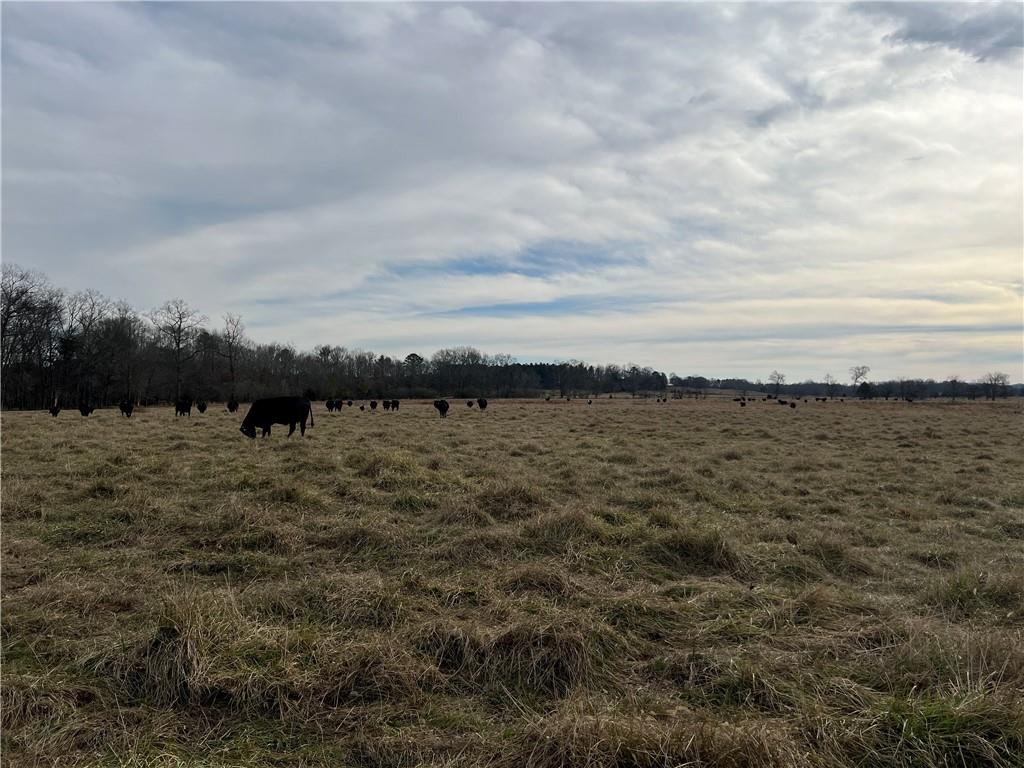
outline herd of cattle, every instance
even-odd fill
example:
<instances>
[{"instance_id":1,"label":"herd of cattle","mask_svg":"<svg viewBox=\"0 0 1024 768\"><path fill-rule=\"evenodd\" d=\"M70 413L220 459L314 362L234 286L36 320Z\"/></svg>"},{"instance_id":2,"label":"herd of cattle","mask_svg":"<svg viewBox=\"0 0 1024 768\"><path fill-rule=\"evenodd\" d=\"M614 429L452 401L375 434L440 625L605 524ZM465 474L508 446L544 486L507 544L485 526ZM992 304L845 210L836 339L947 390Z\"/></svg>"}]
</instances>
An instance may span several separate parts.
<instances>
[{"instance_id":1,"label":"herd of cattle","mask_svg":"<svg viewBox=\"0 0 1024 768\"><path fill-rule=\"evenodd\" d=\"M273 397L253 401L240 426L240 432L250 438L255 438L258 429L264 437L271 435L271 425L278 424L289 426L289 437L299 426L300 434L304 436L308 418L309 426L314 425L311 401L303 397ZM193 406L202 414L208 409L207 401L182 398L175 402L175 416L191 417ZM399 411L400 401L396 399L380 400L369 400L369 411L376 411L379 404L386 411ZM329 412L339 411L345 406L354 407L353 400L327 399L324 404ZM126 399L119 402L119 410L123 416L130 418L134 410L134 403ZM445 418L450 407L447 400L434 400L433 405L441 418ZM470 409L475 405L482 411L487 409L488 401L484 398L466 401ZM78 410L84 418L95 412L95 406L80 404ZM235 413L240 405L233 395L226 405L228 412ZM61 411L60 405L55 404L47 411L56 418ZM360 404L359 409L363 412L367 406Z\"/></svg>"},{"instance_id":2,"label":"herd of cattle","mask_svg":"<svg viewBox=\"0 0 1024 768\"><path fill-rule=\"evenodd\" d=\"M258 429L265 438L271 434L271 425L278 424L289 426L288 436L293 434L297 425L304 436L307 422L313 427L312 403L305 397L275 397L254 400L239 429L248 438L255 438ZM190 416L194 406L200 414L207 412L208 405L207 401L184 398L175 402L175 416ZM787 400L779 397L763 396L759 398L742 396L732 399L744 408L748 402L773 401L780 405L796 408L798 400ZM370 400L368 404L371 412L381 405L385 411L399 411L400 401L396 399ZM354 407L353 400L329 399L324 402L328 412L341 411L345 406ZM433 405L441 418L446 418L451 405L446 399L433 400ZM134 403L126 399L119 403L120 413L129 419L133 415ZM465 401L469 408L477 407L481 411L487 410L488 402L484 397ZM92 405L80 404L77 408L83 417L89 416L95 409ZM238 402L233 395L226 405L228 412L235 413L239 408ZM47 410L54 418L60 413L61 408L56 404ZM815 402L827 402L829 398L815 397ZM657 398L658 403L667 403L669 398ZM364 411L367 405L359 404L360 411ZM593 405L593 399L588 399L586 404ZM808 403L808 398L802 398L803 403ZM839 398L839 402L844 402L844 398ZM545 401L552 400L549 395Z\"/></svg>"}]
</instances>

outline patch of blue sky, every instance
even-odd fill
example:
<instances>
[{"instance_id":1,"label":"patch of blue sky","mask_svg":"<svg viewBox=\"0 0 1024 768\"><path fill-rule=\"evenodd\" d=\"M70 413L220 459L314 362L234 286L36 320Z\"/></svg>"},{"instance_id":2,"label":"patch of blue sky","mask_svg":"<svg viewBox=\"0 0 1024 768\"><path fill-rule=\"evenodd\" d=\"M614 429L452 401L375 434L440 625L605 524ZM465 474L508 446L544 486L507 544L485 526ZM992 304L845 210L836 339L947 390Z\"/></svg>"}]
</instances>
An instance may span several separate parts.
<instances>
[{"instance_id":1,"label":"patch of blue sky","mask_svg":"<svg viewBox=\"0 0 1024 768\"><path fill-rule=\"evenodd\" d=\"M596 296L569 296L547 301L494 303L468 306L434 312L422 313L426 316L437 317L523 317L579 315L624 312L635 312L640 306L649 307L658 299L633 296L625 298L604 295Z\"/></svg>"},{"instance_id":2,"label":"patch of blue sky","mask_svg":"<svg viewBox=\"0 0 1024 768\"><path fill-rule=\"evenodd\" d=\"M527 247L514 254L471 254L437 263L425 264L405 264L390 268L388 272L397 277L411 277L440 274L473 276L513 274L539 278L568 273L585 273L590 270L619 266L641 266L646 260L640 244L621 242L597 244L554 240Z\"/></svg>"}]
</instances>

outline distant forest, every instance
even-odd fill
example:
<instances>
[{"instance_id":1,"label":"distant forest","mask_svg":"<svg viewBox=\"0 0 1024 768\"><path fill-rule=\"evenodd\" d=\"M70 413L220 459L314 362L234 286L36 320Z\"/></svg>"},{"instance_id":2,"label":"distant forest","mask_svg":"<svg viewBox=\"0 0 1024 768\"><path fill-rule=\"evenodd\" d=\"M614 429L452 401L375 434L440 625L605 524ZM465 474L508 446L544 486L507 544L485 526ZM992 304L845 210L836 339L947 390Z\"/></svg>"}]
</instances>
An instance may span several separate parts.
<instances>
[{"instance_id":1,"label":"distant forest","mask_svg":"<svg viewBox=\"0 0 1024 768\"><path fill-rule=\"evenodd\" d=\"M412 353L401 359L327 344L302 352L289 345L257 343L246 337L243 317L228 313L215 328L204 315L181 299L173 299L146 313L92 291L70 293L55 286L41 273L3 264L0 315L2 407L38 410L59 402L64 408L79 404L110 405L126 399L147 405L188 397L222 402L232 395L243 401L270 395L301 394L313 399L388 397L522 397L614 394L704 396L711 390L814 396L993 398L1020 393L1003 373L988 373L974 384L955 377L943 382L904 379L869 383L867 366L854 366L849 385L829 375L821 382L787 383L784 374L774 370L766 382L671 375L638 365L591 365L575 360L550 363L521 363L506 354L487 355L470 346L441 349L428 357Z\"/></svg>"}]
</instances>

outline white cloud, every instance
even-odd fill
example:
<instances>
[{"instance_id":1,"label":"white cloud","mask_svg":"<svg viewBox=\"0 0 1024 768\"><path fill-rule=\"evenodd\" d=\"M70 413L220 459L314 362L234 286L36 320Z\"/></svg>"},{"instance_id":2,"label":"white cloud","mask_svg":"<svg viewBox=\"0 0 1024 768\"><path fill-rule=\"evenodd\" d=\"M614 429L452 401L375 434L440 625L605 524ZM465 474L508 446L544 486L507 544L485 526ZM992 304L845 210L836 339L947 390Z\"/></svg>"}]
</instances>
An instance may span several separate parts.
<instances>
[{"instance_id":1,"label":"white cloud","mask_svg":"<svg viewBox=\"0 0 1024 768\"><path fill-rule=\"evenodd\" d=\"M670 370L762 376L761 368L788 367L792 379L867 360L880 375L940 375L999 367L1021 373L1022 78L1019 11L1008 6L664 5L311 5L307 4L7 5L3 5L3 255L72 288L95 287L144 307L181 294L210 315L241 310L255 336L307 346L327 341L400 354L462 342L528 356L637 361Z\"/></svg>"}]
</instances>

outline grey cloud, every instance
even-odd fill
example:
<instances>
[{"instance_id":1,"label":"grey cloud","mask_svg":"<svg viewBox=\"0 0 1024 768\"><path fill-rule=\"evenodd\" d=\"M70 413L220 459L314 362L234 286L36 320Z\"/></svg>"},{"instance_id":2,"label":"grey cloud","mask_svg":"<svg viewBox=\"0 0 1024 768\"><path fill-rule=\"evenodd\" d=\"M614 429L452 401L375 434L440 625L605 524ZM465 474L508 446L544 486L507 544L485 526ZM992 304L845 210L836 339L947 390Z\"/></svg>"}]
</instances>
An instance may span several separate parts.
<instances>
[{"instance_id":1,"label":"grey cloud","mask_svg":"<svg viewBox=\"0 0 1024 768\"><path fill-rule=\"evenodd\" d=\"M866 3L853 6L863 11L890 17L899 21L899 28L891 34L893 39L906 42L943 45L970 55L982 60L1012 56L1019 56L1024 45L1024 5L1018 2L992 3L977 3L900 2L896 3Z\"/></svg>"}]
</instances>

